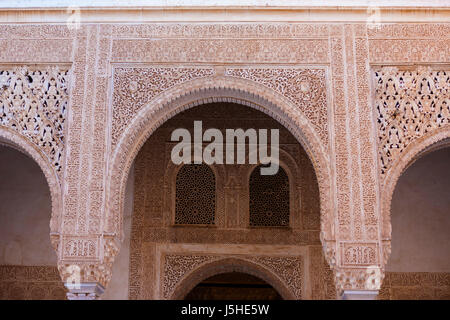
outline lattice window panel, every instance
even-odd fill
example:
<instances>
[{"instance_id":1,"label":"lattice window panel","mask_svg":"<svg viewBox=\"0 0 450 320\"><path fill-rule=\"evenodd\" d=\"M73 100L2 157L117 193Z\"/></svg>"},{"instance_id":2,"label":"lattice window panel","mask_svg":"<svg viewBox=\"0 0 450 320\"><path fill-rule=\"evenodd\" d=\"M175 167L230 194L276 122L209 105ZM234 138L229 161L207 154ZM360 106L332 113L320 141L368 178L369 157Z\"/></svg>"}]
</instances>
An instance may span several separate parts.
<instances>
[{"instance_id":1,"label":"lattice window panel","mask_svg":"<svg viewBox=\"0 0 450 320\"><path fill-rule=\"evenodd\" d=\"M284 227L289 226L289 180L285 171L280 167L277 174L273 175L260 175L260 167L256 167L253 171L250 177L249 187L250 195L250 201L249 205L250 213L250 226L271 226Z\"/></svg>"},{"instance_id":2,"label":"lattice window panel","mask_svg":"<svg viewBox=\"0 0 450 320\"><path fill-rule=\"evenodd\" d=\"M182 167L179 171L176 178L175 224L191 224L210 225L214 224L216 199L215 192L215 177L213 172L210 167L204 164L189 164Z\"/></svg>"}]
</instances>

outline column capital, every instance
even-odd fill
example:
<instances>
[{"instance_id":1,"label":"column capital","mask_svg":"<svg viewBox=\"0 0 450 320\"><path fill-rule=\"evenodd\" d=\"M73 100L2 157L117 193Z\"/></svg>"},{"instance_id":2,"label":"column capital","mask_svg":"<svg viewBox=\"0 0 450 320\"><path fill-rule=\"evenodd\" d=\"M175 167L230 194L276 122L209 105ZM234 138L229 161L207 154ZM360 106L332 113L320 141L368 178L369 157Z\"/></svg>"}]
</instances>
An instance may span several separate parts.
<instances>
[{"instance_id":1,"label":"column capital","mask_svg":"<svg viewBox=\"0 0 450 320\"><path fill-rule=\"evenodd\" d=\"M119 244L113 235L107 235L103 234L94 239L79 237L70 238L70 236L65 239L66 247L61 249L63 259L58 260L58 269L65 286L68 290L67 297L71 300L86 300L99 298L108 284L112 276L112 267L114 259L119 250Z\"/></svg>"},{"instance_id":2,"label":"column capital","mask_svg":"<svg viewBox=\"0 0 450 320\"><path fill-rule=\"evenodd\" d=\"M375 297L380 289L382 281L384 278L384 270L378 266L366 266L368 267L348 268L337 268L335 271L335 282L338 296L345 297L343 296L351 297L360 295L361 299L364 295L363 293L371 295L376 292Z\"/></svg>"}]
</instances>

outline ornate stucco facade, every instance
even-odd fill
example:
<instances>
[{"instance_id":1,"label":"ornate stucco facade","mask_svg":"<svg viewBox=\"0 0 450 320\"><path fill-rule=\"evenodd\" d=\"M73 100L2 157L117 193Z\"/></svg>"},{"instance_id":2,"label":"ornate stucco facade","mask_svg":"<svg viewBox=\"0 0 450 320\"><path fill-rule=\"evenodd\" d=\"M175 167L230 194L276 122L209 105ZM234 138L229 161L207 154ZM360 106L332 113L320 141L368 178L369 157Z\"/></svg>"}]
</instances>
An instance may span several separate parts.
<instances>
[{"instance_id":1,"label":"ornate stucco facade","mask_svg":"<svg viewBox=\"0 0 450 320\"><path fill-rule=\"evenodd\" d=\"M182 298L200 281L219 272L246 272L267 281L286 299L324 299L362 297L417 298L422 284L431 289L428 298L449 298L450 269L433 272L390 272L385 270L392 250L391 203L398 180L411 164L424 155L450 145L450 9L443 4L432 8L376 8L379 18L372 20L367 7L321 8L288 7L247 9L214 7L204 8L129 8L33 9L0 9L0 142L31 157L43 172L51 198L49 239L57 257L53 266L6 263L0 267L0 298L63 298L65 290L69 298L99 298L117 278L126 279L126 297L133 299L163 299ZM167 160L168 142L156 139L181 113L205 106L230 104L253 110L266 121L276 121L287 134L280 161L285 163L290 185L290 228L248 229L248 178L251 171L236 167L216 168L216 229L173 225L175 166ZM81 288L66 290L62 285L66 282L81 281ZM70 21L76 9L81 21ZM118 256L128 254L118 268Z\"/></svg>"}]
</instances>

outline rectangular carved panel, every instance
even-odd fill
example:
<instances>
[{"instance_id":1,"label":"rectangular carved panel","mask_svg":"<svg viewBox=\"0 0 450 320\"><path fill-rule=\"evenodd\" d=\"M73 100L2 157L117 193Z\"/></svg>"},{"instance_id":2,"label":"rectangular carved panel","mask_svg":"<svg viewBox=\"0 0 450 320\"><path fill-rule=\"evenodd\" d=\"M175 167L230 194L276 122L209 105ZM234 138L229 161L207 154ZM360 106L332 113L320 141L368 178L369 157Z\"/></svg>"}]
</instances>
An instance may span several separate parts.
<instances>
[{"instance_id":1,"label":"rectangular carved panel","mask_svg":"<svg viewBox=\"0 0 450 320\"><path fill-rule=\"evenodd\" d=\"M378 262L378 248L377 243L341 243L341 256L343 260L343 265L360 266L365 266L376 265Z\"/></svg>"},{"instance_id":2,"label":"rectangular carved panel","mask_svg":"<svg viewBox=\"0 0 450 320\"><path fill-rule=\"evenodd\" d=\"M57 267L49 266L22 266L4 265L0 267L0 300L30 300L64 300L66 297L66 290L60 277Z\"/></svg>"},{"instance_id":3,"label":"rectangular carved panel","mask_svg":"<svg viewBox=\"0 0 450 320\"><path fill-rule=\"evenodd\" d=\"M382 285L378 298L380 300L450 300L450 273L426 272L386 272L385 278Z\"/></svg>"}]
</instances>

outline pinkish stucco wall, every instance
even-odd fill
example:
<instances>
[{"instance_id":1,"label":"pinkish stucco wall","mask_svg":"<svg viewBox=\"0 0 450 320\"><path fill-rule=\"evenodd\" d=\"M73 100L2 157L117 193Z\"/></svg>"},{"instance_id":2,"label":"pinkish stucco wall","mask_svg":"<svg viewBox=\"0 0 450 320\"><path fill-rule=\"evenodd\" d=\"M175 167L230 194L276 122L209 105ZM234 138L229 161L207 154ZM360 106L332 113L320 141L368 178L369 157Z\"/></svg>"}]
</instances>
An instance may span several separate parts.
<instances>
[{"instance_id":1,"label":"pinkish stucco wall","mask_svg":"<svg viewBox=\"0 0 450 320\"><path fill-rule=\"evenodd\" d=\"M409 167L400 179L394 193L391 210L392 228L392 251L391 256L386 267L387 271L396 272L450 272L450 148L445 148L426 155Z\"/></svg>"},{"instance_id":2,"label":"pinkish stucco wall","mask_svg":"<svg viewBox=\"0 0 450 320\"><path fill-rule=\"evenodd\" d=\"M50 230L49 225L51 213L51 203L50 192L44 174L36 163L26 155L9 147L0 146L0 265L52 266L56 266L57 257L51 245L49 234Z\"/></svg>"},{"instance_id":3,"label":"pinkish stucco wall","mask_svg":"<svg viewBox=\"0 0 450 320\"><path fill-rule=\"evenodd\" d=\"M131 167L127 182L125 194L124 217L124 240L122 243L119 253L114 262L112 273L112 278L105 292L102 296L102 300L107 300L128 299L129 268L130 254L130 247L131 225L133 209L134 183L134 163Z\"/></svg>"}]
</instances>

